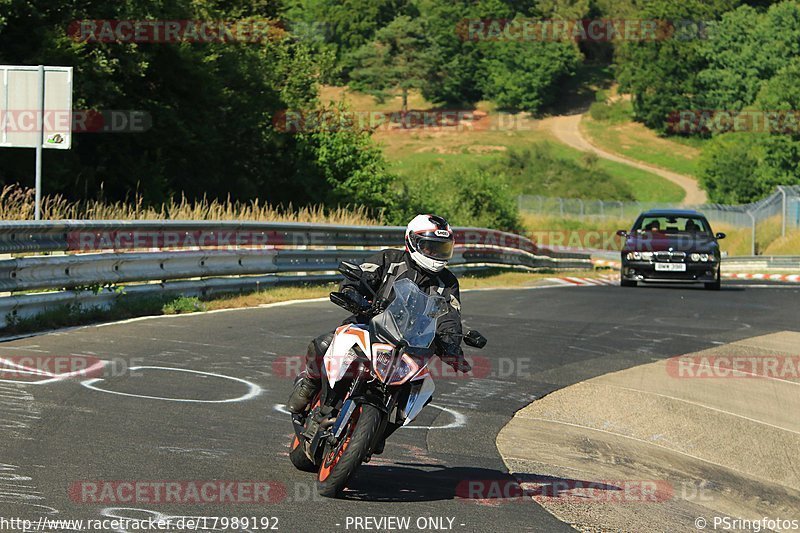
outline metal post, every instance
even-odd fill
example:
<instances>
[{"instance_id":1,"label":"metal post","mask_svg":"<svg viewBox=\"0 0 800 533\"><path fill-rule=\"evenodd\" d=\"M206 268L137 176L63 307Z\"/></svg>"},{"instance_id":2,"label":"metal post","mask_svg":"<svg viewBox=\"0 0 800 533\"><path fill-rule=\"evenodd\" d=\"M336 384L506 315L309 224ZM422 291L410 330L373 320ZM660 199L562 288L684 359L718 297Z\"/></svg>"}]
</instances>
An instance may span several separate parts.
<instances>
[{"instance_id":1,"label":"metal post","mask_svg":"<svg viewBox=\"0 0 800 533\"><path fill-rule=\"evenodd\" d=\"M752 222L751 239L751 256L756 256L756 221L755 217L752 212L748 210L747 213L750 217Z\"/></svg>"},{"instance_id":2,"label":"metal post","mask_svg":"<svg viewBox=\"0 0 800 533\"><path fill-rule=\"evenodd\" d=\"M787 197L786 192L782 186L778 186L778 190L782 193L782 232L781 234L784 238L786 234L787 210Z\"/></svg>"},{"instance_id":3,"label":"metal post","mask_svg":"<svg viewBox=\"0 0 800 533\"><path fill-rule=\"evenodd\" d=\"M36 159L35 182L35 220L41 220L41 196L42 188L41 184L42 162L42 150L44 134L43 130L44 126L44 93L45 89L44 66L39 64L38 71L38 79L39 87L37 113L37 118L38 136L36 144Z\"/></svg>"}]
</instances>

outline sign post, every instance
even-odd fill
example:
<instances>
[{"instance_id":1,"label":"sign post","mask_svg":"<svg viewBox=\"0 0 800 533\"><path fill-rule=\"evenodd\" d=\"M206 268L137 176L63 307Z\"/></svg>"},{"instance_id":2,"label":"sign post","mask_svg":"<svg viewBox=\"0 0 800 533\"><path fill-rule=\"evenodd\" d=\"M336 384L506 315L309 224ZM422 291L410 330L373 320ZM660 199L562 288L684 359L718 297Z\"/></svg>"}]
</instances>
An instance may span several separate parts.
<instances>
[{"instance_id":1,"label":"sign post","mask_svg":"<svg viewBox=\"0 0 800 533\"><path fill-rule=\"evenodd\" d=\"M36 148L35 179L35 220L41 220L42 169L42 148L67 149L71 148L72 126L72 93L73 67L33 66L0 66L2 77L2 87L0 87L0 147L23 148Z\"/></svg>"}]
</instances>

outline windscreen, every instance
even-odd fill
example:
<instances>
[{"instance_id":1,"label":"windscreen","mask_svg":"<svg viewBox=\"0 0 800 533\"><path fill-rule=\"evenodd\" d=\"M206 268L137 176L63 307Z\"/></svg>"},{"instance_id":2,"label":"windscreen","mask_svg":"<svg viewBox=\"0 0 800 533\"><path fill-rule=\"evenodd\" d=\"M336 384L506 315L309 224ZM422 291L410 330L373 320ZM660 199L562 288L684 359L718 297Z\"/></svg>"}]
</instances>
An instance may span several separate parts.
<instances>
[{"instance_id":1,"label":"windscreen","mask_svg":"<svg viewBox=\"0 0 800 533\"><path fill-rule=\"evenodd\" d=\"M677 233L679 234L710 233L711 231L708 223L705 218L693 216L643 216L633 228L634 231L647 232Z\"/></svg>"},{"instance_id":2,"label":"windscreen","mask_svg":"<svg viewBox=\"0 0 800 533\"><path fill-rule=\"evenodd\" d=\"M404 340L413 348L426 348L430 346L435 336L436 331L437 319L448 311L445 299L439 295L431 296L421 291L415 283L408 279L402 279L394 283L393 288L395 297L384 312L372 318L374 325L388 334L397 342Z\"/></svg>"}]
</instances>

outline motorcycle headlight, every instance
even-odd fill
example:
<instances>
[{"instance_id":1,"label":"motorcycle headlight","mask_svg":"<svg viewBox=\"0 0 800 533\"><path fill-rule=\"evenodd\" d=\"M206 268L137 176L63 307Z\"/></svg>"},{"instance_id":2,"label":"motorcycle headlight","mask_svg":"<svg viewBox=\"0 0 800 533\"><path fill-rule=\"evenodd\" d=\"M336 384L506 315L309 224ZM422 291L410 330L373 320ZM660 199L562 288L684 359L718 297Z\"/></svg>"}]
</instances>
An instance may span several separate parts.
<instances>
[{"instance_id":1,"label":"motorcycle headlight","mask_svg":"<svg viewBox=\"0 0 800 533\"><path fill-rule=\"evenodd\" d=\"M696 253L692 253L690 257L693 262L697 262L700 261L701 257L700 254Z\"/></svg>"},{"instance_id":2,"label":"motorcycle headlight","mask_svg":"<svg viewBox=\"0 0 800 533\"><path fill-rule=\"evenodd\" d=\"M392 363L392 350L383 348L381 347L373 346L373 367L376 373L381 380L385 381Z\"/></svg>"},{"instance_id":3,"label":"motorcycle headlight","mask_svg":"<svg viewBox=\"0 0 800 533\"><path fill-rule=\"evenodd\" d=\"M414 360L407 355L404 354L394 372L390 381L390 384L400 384L406 381L415 375L419 369L419 367Z\"/></svg>"}]
</instances>

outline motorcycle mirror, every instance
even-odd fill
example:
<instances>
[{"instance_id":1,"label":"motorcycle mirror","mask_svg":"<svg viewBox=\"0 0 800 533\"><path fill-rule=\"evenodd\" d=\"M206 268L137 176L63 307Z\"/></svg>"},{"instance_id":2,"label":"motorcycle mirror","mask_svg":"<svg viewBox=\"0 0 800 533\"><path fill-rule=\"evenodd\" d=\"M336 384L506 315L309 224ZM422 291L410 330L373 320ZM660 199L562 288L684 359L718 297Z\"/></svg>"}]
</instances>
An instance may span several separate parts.
<instances>
[{"instance_id":1,"label":"motorcycle mirror","mask_svg":"<svg viewBox=\"0 0 800 533\"><path fill-rule=\"evenodd\" d=\"M338 271L348 279L354 281L361 281L362 271L359 266L352 263L345 261L339 263Z\"/></svg>"},{"instance_id":2,"label":"motorcycle mirror","mask_svg":"<svg viewBox=\"0 0 800 533\"><path fill-rule=\"evenodd\" d=\"M476 330L470 330L464 337L464 343L471 347L475 347L481 349L488 343L487 339Z\"/></svg>"}]
</instances>

